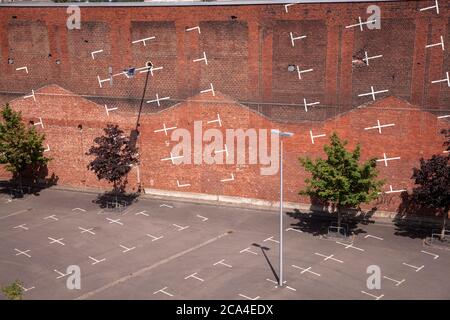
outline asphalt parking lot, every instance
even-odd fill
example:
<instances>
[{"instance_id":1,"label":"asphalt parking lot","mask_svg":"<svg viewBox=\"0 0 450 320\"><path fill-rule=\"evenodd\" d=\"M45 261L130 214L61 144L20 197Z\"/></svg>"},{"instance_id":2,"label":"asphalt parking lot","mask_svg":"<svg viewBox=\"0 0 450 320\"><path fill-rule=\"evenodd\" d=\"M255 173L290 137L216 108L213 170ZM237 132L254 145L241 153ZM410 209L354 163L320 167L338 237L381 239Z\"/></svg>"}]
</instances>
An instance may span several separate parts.
<instances>
[{"instance_id":1,"label":"asphalt parking lot","mask_svg":"<svg viewBox=\"0 0 450 320\"><path fill-rule=\"evenodd\" d=\"M424 246L422 240L396 235L393 225L377 224L358 225L360 229L353 241L326 239L303 228L305 222L286 213L284 229L284 287L277 287L278 261L279 217L277 212L142 198L121 213L106 211L93 202L95 194L47 189L36 195L27 195L23 198L11 200L5 193L0 198L0 285L4 286L19 278L25 290L23 299L276 299L450 299L450 281L448 274L450 263L450 252ZM81 289L68 289L66 284L68 275L66 270L69 265L79 265L81 273ZM367 289L367 266L378 265L381 271L381 289Z\"/></svg>"}]
</instances>

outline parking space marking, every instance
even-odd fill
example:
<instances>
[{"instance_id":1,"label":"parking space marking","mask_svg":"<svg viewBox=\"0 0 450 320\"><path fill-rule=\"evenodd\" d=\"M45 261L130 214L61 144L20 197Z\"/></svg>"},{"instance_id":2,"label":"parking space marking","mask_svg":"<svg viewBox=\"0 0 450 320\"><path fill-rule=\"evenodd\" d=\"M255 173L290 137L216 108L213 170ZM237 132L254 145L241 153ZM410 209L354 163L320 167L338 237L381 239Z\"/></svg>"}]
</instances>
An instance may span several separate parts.
<instances>
[{"instance_id":1,"label":"parking space marking","mask_svg":"<svg viewBox=\"0 0 450 320\"><path fill-rule=\"evenodd\" d=\"M345 246L345 249L352 248L356 250L362 251L366 251L364 249L353 246L353 243L348 244L342 243L338 241L335 242L341 245Z\"/></svg>"},{"instance_id":2,"label":"parking space marking","mask_svg":"<svg viewBox=\"0 0 450 320\"><path fill-rule=\"evenodd\" d=\"M35 287L34 286L29 288L27 288L19 284L19 287L22 288L23 291L25 292L29 291L33 289L35 289Z\"/></svg>"},{"instance_id":3,"label":"parking space marking","mask_svg":"<svg viewBox=\"0 0 450 320\"><path fill-rule=\"evenodd\" d=\"M369 238L373 238L379 240L383 240L383 238L371 235L367 234L369 235L367 235L364 237L365 239L371 237Z\"/></svg>"},{"instance_id":4,"label":"parking space marking","mask_svg":"<svg viewBox=\"0 0 450 320\"><path fill-rule=\"evenodd\" d=\"M0 220L3 219L13 216L23 213L25 213L31 210L33 208L27 208L29 209L20 210L12 213L5 216L0 217Z\"/></svg>"},{"instance_id":5,"label":"parking space marking","mask_svg":"<svg viewBox=\"0 0 450 320\"><path fill-rule=\"evenodd\" d=\"M94 265L98 263L102 262L106 260L106 258L104 258L100 260L97 259L90 256L89 255L89 259L93 260L94 262L90 265Z\"/></svg>"},{"instance_id":6,"label":"parking space marking","mask_svg":"<svg viewBox=\"0 0 450 320\"><path fill-rule=\"evenodd\" d=\"M51 215L43 218L44 219L51 219L55 221L57 221L60 219L56 218L56 215Z\"/></svg>"},{"instance_id":7,"label":"parking space marking","mask_svg":"<svg viewBox=\"0 0 450 320\"><path fill-rule=\"evenodd\" d=\"M137 247L133 247L129 248L125 246L120 244L119 246L123 248L125 250L121 252L124 253L125 253L132 250L136 248Z\"/></svg>"},{"instance_id":8,"label":"parking space marking","mask_svg":"<svg viewBox=\"0 0 450 320\"><path fill-rule=\"evenodd\" d=\"M29 230L29 228L24 226L27 225L25 223L14 227L12 228L15 229L21 228L25 230Z\"/></svg>"},{"instance_id":9,"label":"parking space marking","mask_svg":"<svg viewBox=\"0 0 450 320\"><path fill-rule=\"evenodd\" d=\"M433 256L434 261L435 260L439 258L439 255L432 253L422 250L421 252L429 255Z\"/></svg>"},{"instance_id":10,"label":"parking space marking","mask_svg":"<svg viewBox=\"0 0 450 320\"><path fill-rule=\"evenodd\" d=\"M424 265L423 265L419 267L405 263L402 264L410 267L416 270L416 272L417 272L424 268Z\"/></svg>"},{"instance_id":11,"label":"parking space marking","mask_svg":"<svg viewBox=\"0 0 450 320\"><path fill-rule=\"evenodd\" d=\"M277 243L279 243L279 241L273 239L273 236L272 236L268 238L267 237L264 241L263 239L263 242L267 241L271 241Z\"/></svg>"},{"instance_id":12,"label":"parking space marking","mask_svg":"<svg viewBox=\"0 0 450 320\"><path fill-rule=\"evenodd\" d=\"M162 293L167 295L171 297L175 296L174 295L170 293L165 291L168 287L165 287L159 290L154 292L153 294L156 294L161 292Z\"/></svg>"},{"instance_id":13,"label":"parking space marking","mask_svg":"<svg viewBox=\"0 0 450 320\"><path fill-rule=\"evenodd\" d=\"M382 298L383 296L384 298L384 294L379 295L381 296L376 296L370 293L364 292L366 291L361 291L361 292L374 298L376 299L374 300L378 300Z\"/></svg>"},{"instance_id":14,"label":"parking space marking","mask_svg":"<svg viewBox=\"0 0 450 320\"><path fill-rule=\"evenodd\" d=\"M312 273L313 274L317 276L321 276L321 275L312 271L310 271L311 267L305 268L300 267L295 265L292 265L292 267L302 270L301 274L305 273L306 272Z\"/></svg>"},{"instance_id":15,"label":"parking space marking","mask_svg":"<svg viewBox=\"0 0 450 320\"><path fill-rule=\"evenodd\" d=\"M257 300L261 297L258 296L254 298L251 298L247 296L240 293L238 295L248 300Z\"/></svg>"},{"instance_id":16,"label":"parking space marking","mask_svg":"<svg viewBox=\"0 0 450 320\"><path fill-rule=\"evenodd\" d=\"M143 211L135 213L135 215L143 215L148 217L149 216L146 212L146 210L143 210Z\"/></svg>"},{"instance_id":17,"label":"parking space marking","mask_svg":"<svg viewBox=\"0 0 450 320\"><path fill-rule=\"evenodd\" d=\"M82 230L81 233L83 233L87 232L93 235L95 235L95 234L92 230L95 228L86 229L82 227L79 226L78 229Z\"/></svg>"},{"instance_id":18,"label":"parking space marking","mask_svg":"<svg viewBox=\"0 0 450 320\"><path fill-rule=\"evenodd\" d=\"M207 221L209 219L205 217L197 214L196 216L202 219L203 222Z\"/></svg>"},{"instance_id":19,"label":"parking space marking","mask_svg":"<svg viewBox=\"0 0 450 320\"><path fill-rule=\"evenodd\" d=\"M172 225L174 226L179 229L176 231L181 231L190 227L191 226L183 226L185 227L175 224Z\"/></svg>"},{"instance_id":20,"label":"parking space marking","mask_svg":"<svg viewBox=\"0 0 450 320\"><path fill-rule=\"evenodd\" d=\"M81 208L80 208L76 207L78 208L73 208L72 211L76 211L77 210L82 212L86 212L86 210Z\"/></svg>"},{"instance_id":21,"label":"parking space marking","mask_svg":"<svg viewBox=\"0 0 450 320\"><path fill-rule=\"evenodd\" d=\"M173 206L165 204L161 204L160 207L174 208L173 207Z\"/></svg>"},{"instance_id":22,"label":"parking space marking","mask_svg":"<svg viewBox=\"0 0 450 320\"><path fill-rule=\"evenodd\" d=\"M109 222L110 224L115 223L121 225L122 225L124 224L119 221L122 219L117 219L115 220L110 218L106 218Z\"/></svg>"},{"instance_id":23,"label":"parking space marking","mask_svg":"<svg viewBox=\"0 0 450 320\"><path fill-rule=\"evenodd\" d=\"M20 255L24 255L30 258L32 258L30 257L32 256L27 253L31 251L30 249L23 251L20 250L15 248L14 250L18 252L16 255L16 256Z\"/></svg>"},{"instance_id":24,"label":"parking space marking","mask_svg":"<svg viewBox=\"0 0 450 320\"><path fill-rule=\"evenodd\" d=\"M278 288L279 286L278 282L268 278L266 278L266 280L274 284L275 284L275 288ZM288 289L292 291L297 291L296 289L286 285L286 286L281 287L284 288ZM284 284L287 282L285 281L282 283Z\"/></svg>"},{"instance_id":25,"label":"parking space marking","mask_svg":"<svg viewBox=\"0 0 450 320\"><path fill-rule=\"evenodd\" d=\"M248 252L252 254L257 255L259 254L256 252L251 251L250 248L251 247L248 247L240 251L241 252L239 253Z\"/></svg>"},{"instance_id":26,"label":"parking space marking","mask_svg":"<svg viewBox=\"0 0 450 320\"><path fill-rule=\"evenodd\" d=\"M326 261L330 259L340 263L343 263L343 261L332 257L334 257L334 255L332 254L328 256L325 255L320 253L316 253L314 254L319 256L324 257L323 261Z\"/></svg>"},{"instance_id":27,"label":"parking space marking","mask_svg":"<svg viewBox=\"0 0 450 320\"><path fill-rule=\"evenodd\" d=\"M303 233L304 232L298 229L290 228L288 228L284 231L294 231L299 233Z\"/></svg>"},{"instance_id":28,"label":"parking space marking","mask_svg":"<svg viewBox=\"0 0 450 320\"><path fill-rule=\"evenodd\" d=\"M67 273L63 273L56 269L54 269L55 272L59 274L59 276L55 279L59 279L64 277L68 275L69 275L69 273L65 274Z\"/></svg>"},{"instance_id":29,"label":"parking space marking","mask_svg":"<svg viewBox=\"0 0 450 320\"><path fill-rule=\"evenodd\" d=\"M196 273L198 272L194 273L185 277L184 279L186 280L190 278L193 278L202 282L204 282L204 279L202 279L198 277L197 276L198 273Z\"/></svg>"},{"instance_id":30,"label":"parking space marking","mask_svg":"<svg viewBox=\"0 0 450 320\"><path fill-rule=\"evenodd\" d=\"M385 276L382 277L384 278L391 281L396 283L395 286L399 286L401 284L405 281L405 279L399 280L401 281L393 279Z\"/></svg>"},{"instance_id":31,"label":"parking space marking","mask_svg":"<svg viewBox=\"0 0 450 320\"><path fill-rule=\"evenodd\" d=\"M160 239L164 237L163 236L157 237L150 234L145 234L149 237L152 238L152 242Z\"/></svg>"},{"instance_id":32,"label":"parking space marking","mask_svg":"<svg viewBox=\"0 0 450 320\"><path fill-rule=\"evenodd\" d=\"M213 264L213 266L215 266L219 264L223 265L229 268L232 268L232 266L223 262L226 260L224 259L221 260Z\"/></svg>"},{"instance_id":33,"label":"parking space marking","mask_svg":"<svg viewBox=\"0 0 450 320\"><path fill-rule=\"evenodd\" d=\"M48 237L49 240L51 240L50 244L57 243L64 246L66 245L61 241L65 239L63 238L57 239L51 238L53 237Z\"/></svg>"}]
</instances>

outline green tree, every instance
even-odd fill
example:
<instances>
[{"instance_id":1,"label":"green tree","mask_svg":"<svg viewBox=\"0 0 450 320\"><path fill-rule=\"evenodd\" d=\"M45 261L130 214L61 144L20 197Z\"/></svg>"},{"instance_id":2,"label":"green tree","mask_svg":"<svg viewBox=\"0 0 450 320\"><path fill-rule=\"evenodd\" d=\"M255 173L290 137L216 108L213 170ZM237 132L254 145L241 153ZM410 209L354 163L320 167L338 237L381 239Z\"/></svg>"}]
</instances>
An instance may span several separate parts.
<instances>
[{"instance_id":1,"label":"green tree","mask_svg":"<svg viewBox=\"0 0 450 320\"><path fill-rule=\"evenodd\" d=\"M7 103L1 112L3 120L0 124L0 164L6 164L6 169L13 174L13 179L17 178L19 182L19 186L22 191L22 176L25 170L30 169L36 169L40 166L46 165L50 159L44 156L44 150L43 143L45 139L45 135L37 132L34 127L26 127L22 120L21 112L15 112Z\"/></svg>"},{"instance_id":2,"label":"green tree","mask_svg":"<svg viewBox=\"0 0 450 320\"><path fill-rule=\"evenodd\" d=\"M384 181L376 179L378 175L376 168L376 158L371 159L360 165L359 162L361 154L361 149L359 143L351 153L345 149L347 141L341 141L335 132L330 139L331 145L325 145L324 150L327 155L327 159L317 159L313 160L308 157L300 158L300 164L304 167L306 171L311 173L311 177L305 179L306 185L305 189L300 191L299 194L313 197L332 204L333 210L338 216L338 227L341 226L342 209L355 208L359 207L363 203L368 203L377 198Z\"/></svg>"},{"instance_id":3,"label":"green tree","mask_svg":"<svg viewBox=\"0 0 450 320\"><path fill-rule=\"evenodd\" d=\"M16 280L10 285L2 288L2 292L3 292L7 299L14 300L21 300L22 298L23 292L23 288L19 280Z\"/></svg>"}]
</instances>

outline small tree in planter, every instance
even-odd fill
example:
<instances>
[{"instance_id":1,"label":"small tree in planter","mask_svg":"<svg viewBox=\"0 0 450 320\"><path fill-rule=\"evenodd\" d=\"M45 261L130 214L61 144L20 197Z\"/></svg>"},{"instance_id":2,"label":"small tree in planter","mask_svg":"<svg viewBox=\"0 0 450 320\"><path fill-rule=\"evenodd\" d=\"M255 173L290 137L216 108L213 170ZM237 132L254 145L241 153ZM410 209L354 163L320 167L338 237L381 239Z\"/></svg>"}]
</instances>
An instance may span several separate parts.
<instances>
[{"instance_id":1,"label":"small tree in planter","mask_svg":"<svg viewBox=\"0 0 450 320\"><path fill-rule=\"evenodd\" d=\"M21 285L20 281L16 280L10 285L2 288L2 292L3 292L7 299L14 300L20 300L22 299L23 291L24 291L22 286Z\"/></svg>"},{"instance_id":2,"label":"small tree in planter","mask_svg":"<svg viewBox=\"0 0 450 320\"><path fill-rule=\"evenodd\" d=\"M304 167L306 171L311 173L311 178L305 179L306 184L306 188L298 193L304 195L319 199L327 203L331 203L334 211L338 217L338 227L340 231L343 209L356 208L363 203L368 203L377 198L384 181L376 179L378 175L376 168L376 159L371 159L360 165L359 162L361 154L361 149L359 144L351 153L344 148L348 141L341 141L335 132L330 139L331 145L325 145L324 150L327 155L327 159L318 159L312 160L308 157L300 158L300 164Z\"/></svg>"},{"instance_id":3,"label":"small tree in planter","mask_svg":"<svg viewBox=\"0 0 450 320\"><path fill-rule=\"evenodd\" d=\"M117 125L108 124L106 128L104 128L104 135L94 139L94 146L92 146L86 154L87 155L96 157L87 165L88 169L93 171L99 180L104 179L113 184L113 193L115 197L116 206L117 208L117 198L118 194L123 194L125 190L126 180L126 175L130 172L132 165L136 164L138 161L137 149L130 146L130 140Z\"/></svg>"},{"instance_id":4,"label":"small tree in planter","mask_svg":"<svg viewBox=\"0 0 450 320\"><path fill-rule=\"evenodd\" d=\"M0 164L6 164L6 169L13 174L13 178L17 179L19 184L19 188L22 192L22 174L28 169L38 168L46 165L51 159L44 156L44 150L43 143L45 139L45 135L37 132L34 127L27 128L22 121L21 112L15 112L7 103L1 112L3 120L0 124Z\"/></svg>"}]
</instances>

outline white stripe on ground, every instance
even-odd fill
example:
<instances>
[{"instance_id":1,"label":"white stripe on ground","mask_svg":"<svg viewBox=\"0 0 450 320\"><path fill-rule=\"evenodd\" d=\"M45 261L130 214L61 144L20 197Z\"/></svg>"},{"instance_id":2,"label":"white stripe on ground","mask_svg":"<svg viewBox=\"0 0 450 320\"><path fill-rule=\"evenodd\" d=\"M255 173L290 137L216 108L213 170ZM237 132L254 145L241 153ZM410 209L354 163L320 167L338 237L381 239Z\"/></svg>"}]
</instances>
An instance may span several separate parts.
<instances>
[{"instance_id":1,"label":"white stripe on ground","mask_svg":"<svg viewBox=\"0 0 450 320\"><path fill-rule=\"evenodd\" d=\"M211 243L229 234L229 233L225 232L214 238L208 240L202 243L190 248L173 255L141 269L128 275L118 279L103 286L92 291L86 293L74 299L77 300L86 299L91 297L116 285L138 276L144 273L161 265L169 262L175 259L193 251L198 249Z\"/></svg>"},{"instance_id":2,"label":"white stripe on ground","mask_svg":"<svg viewBox=\"0 0 450 320\"><path fill-rule=\"evenodd\" d=\"M4 219L8 217L23 213L30 211L29 209L25 209L23 210L17 211L8 215L4 216L1 216L0 219Z\"/></svg>"}]
</instances>

